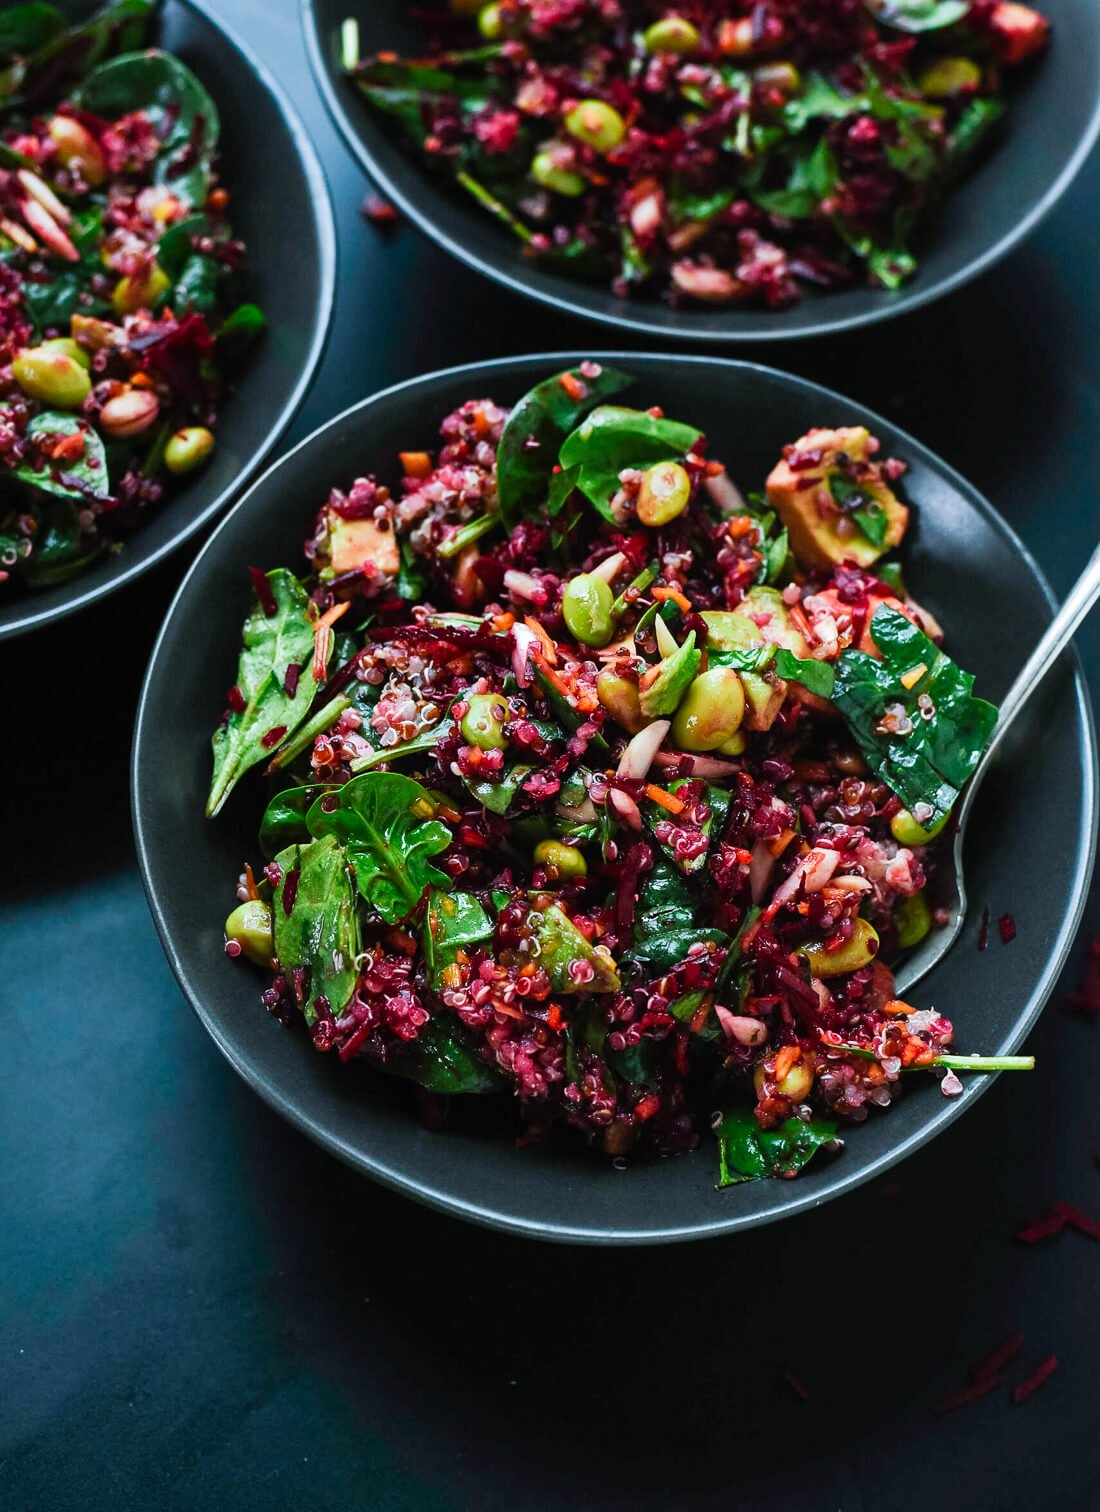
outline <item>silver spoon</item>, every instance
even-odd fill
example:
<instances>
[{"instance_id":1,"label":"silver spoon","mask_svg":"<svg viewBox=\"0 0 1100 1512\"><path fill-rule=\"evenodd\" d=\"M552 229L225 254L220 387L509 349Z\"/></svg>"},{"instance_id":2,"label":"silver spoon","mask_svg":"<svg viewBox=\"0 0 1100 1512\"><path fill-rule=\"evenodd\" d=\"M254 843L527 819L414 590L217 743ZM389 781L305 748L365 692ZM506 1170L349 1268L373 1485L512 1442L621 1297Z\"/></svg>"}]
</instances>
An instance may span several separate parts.
<instances>
[{"instance_id":1,"label":"silver spoon","mask_svg":"<svg viewBox=\"0 0 1100 1512\"><path fill-rule=\"evenodd\" d=\"M1100 549L1098 545L1086 567L1004 698L990 741L966 787L959 806L952 850L953 898L948 899L952 920L945 927L934 929L908 955L896 974L896 990L902 996L937 964L952 947L964 927L967 905L963 865L963 852L966 828L979 787L1004 737L1044 677L1055 664L1087 612L1100 597Z\"/></svg>"}]
</instances>

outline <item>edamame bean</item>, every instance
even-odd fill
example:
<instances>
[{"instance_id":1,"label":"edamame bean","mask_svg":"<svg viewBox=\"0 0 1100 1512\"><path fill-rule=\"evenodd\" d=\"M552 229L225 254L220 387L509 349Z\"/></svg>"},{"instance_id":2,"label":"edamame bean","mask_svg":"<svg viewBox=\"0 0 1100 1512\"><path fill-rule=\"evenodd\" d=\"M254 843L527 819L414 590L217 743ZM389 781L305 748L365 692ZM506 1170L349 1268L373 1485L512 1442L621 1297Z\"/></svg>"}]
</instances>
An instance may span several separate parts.
<instances>
[{"instance_id":1,"label":"edamame bean","mask_svg":"<svg viewBox=\"0 0 1100 1512\"><path fill-rule=\"evenodd\" d=\"M13 360L12 369L15 378L25 393L52 408L69 410L78 408L91 391L91 376L82 364L66 352L44 345L24 350Z\"/></svg>"},{"instance_id":2,"label":"edamame bean","mask_svg":"<svg viewBox=\"0 0 1100 1512\"><path fill-rule=\"evenodd\" d=\"M545 839L537 844L534 851L534 860L540 865L553 868L562 879L569 879L579 878L587 875L587 864L584 856L577 847L552 839Z\"/></svg>"},{"instance_id":3,"label":"edamame bean","mask_svg":"<svg viewBox=\"0 0 1100 1512\"><path fill-rule=\"evenodd\" d=\"M648 52L653 53L685 54L695 50L699 43L700 37L697 28L685 18L677 16L669 16L653 22L643 33L643 41Z\"/></svg>"},{"instance_id":4,"label":"edamame bean","mask_svg":"<svg viewBox=\"0 0 1100 1512\"><path fill-rule=\"evenodd\" d=\"M636 681L606 670L599 674L596 687L597 695L603 708L629 733L638 733L648 721L641 712L639 687Z\"/></svg>"},{"instance_id":5,"label":"edamame bean","mask_svg":"<svg viewBox=\"0 0 1100 1512\"><path fill-rule=\"evenodd\" d=\"M942 831L950 815L945 815L928 827L922 826L908 809L902 808L893 815L890 821L891 834L903 846L921 846L929 844Z\"/></svg>"},{"instance_id":6,"label":"edamame bean","mask_svg":"<svg viewBox=\"0 0 1100 1512\"><path fill-rule=\"evenodd\" d=\"M930 909L922 891L902 900L894 911L894 917L899 948L906 949L915 946L930 932L932 921Z\"/></svg>"},{"instance_id":7,"label":"edamame bean","mask_svg":"<svg viewBox=\"0 0 1100 1512\"><path fill-rule=\"evenodd\" d=\"M621 142L626 132L626 124L620 113L612 106L598 99L586 99L579 102L565 117L565 127L569 133L601 153L608 153Z\"/></svg>"},{"instance_id":8,"label":"edamame bean","mask_svg":"<svg viewBox=\"0 0 1100 1512\"><path fill-rule=\"evenodd\" d=\"M815 1078L815 1057L812 1051L800 1050L798 1058L789 1067L783 1076L775 1080L775 1087L777 1094L801 1103L809 1094ZM753 1079L755 1088L758 1093L762 1091L769 1078L765 1065L761 1063L755 1070Z\"/></svg>"},{"instance_id":9,"label":"edamame bean","mask_svg":"<svg viewBox=\"0 0 1100 1512\"><path fill-rule=\"evenodd\" d=\"M503 727L508 715L507 705L501 694L473 694L467 699L468 707L460 722L460 730L463 737L468 743L482 750L501 749L506 744Z\"/></svg>"},{"instance_id":10,"label":"edamame bean","mask_svg":"<svg viewBox=\"0 0 1100 1512\"><path fill-rule=\"evenodd\" d=\"M571 169L558 165L551 151L542 151L537 153L532 161L530 170L532 178L541 186L563 196L576 197L584 192L586 185L585 179Z\"/></svg>"},{"instance_id":11,"label":"edamame bean","mask_svg":"<svg viewBox=\"0 0 1100 1512\"><path fill-rule=\"evenodd\" d=\"M171 286L171 281L158 263L154 262L147 268L133 275L127 275L120 279L113 292L112 301L116 314L121 317L135 313L144 308L152 308Z\"/></svg>"},{"instance_id":12,"label":"edamame bean","mask_svg":"<svg viewBox=\"0 0 1100 1512\"><path fill-rule=\"evenodd\" d=\"M214 437L210 430L201 426L190 426L177 431L170 437L165 448L164 461L168 470L174 474L184 474L200 466L210 455L214 446Z\"/></svg>"},{"instance_id":13,"label":"edamame bean","mask_svg":"<svg viewBox=\"0 0 1100 1512\"><path fill-rule=\"evenodd\" d=\"M691 494L691 482L686 470L676 462L656 463L648 469L643 478L636 505L639 520L648 527L660 527L678 517L688 505Z\"/></svg>"},{"instance_id":14,"label":"edamame bean","mask_svg":"<svg viewBox=\"0 0 1100 1512\"><path fill-rule=\"evenodd\" d=\"M240 904L228 917L225 923L225 933L227 940L236 942L245 956L260 967L271 967L274 953L272 906L262 900L253 899Z\"/></svg>"},{"instance_id":15,"label":"edamame bean","mask_svg":"<svg viewBox=\"0 0 1100 1512\"><path fill-rule=\"evenodd\" d=\"M70 357L86 370L90 370L91 362L90 354L75 340L71 337L58 337L46 341L41 344L43 349L60 352Z\"/></svg>"},{"instance_id":16,"label":"edamame bean","mask_svg":"<svg viewBox=\"0 0 1100 1512\"><path fill-rule=\"evenodd\" d=\"M826 950L822 944L813 944L802 947L802 953L806 958L815 977L822 978L854 972L869 964L874 959L879 947L879 936L871 924L860 918L856 918L853 936L836 949Z\"/></svg>"},{"instance_id":17,"label":"edamame bean","mask_svg":"<svg viewBox=\"0 0 1100 1512\"><path fill-rule=\"evenodd\" d=\"M614 629L611 611L614 600L611 588L605 580L593 574L579 574L567 582L562 599L562 614L569 632L580 642L588 646L603 647L611 639Z\"/></svg>"},{"instance_id":18,"label":"edamame bean","mask_svg":"<svg viewBox=\"0 0 1100 1512\"><path fill-rule=\"evenodd\" d=\"M713 667L696 677L688 689L675 714L672 729L673 741L681 750L702 752L714 750L728 742L737 734L745 711L744 689L737 672L731 667Z\"/></svg>"},{"instance_id":19,"label":"edamame bean","mask_svg":"<svg viewBox=\"0 0 1100 1512\"><path fill-rule=\"evenodd\" d=\"M918 76L917 86L921 93L933 99L945 99L959 93L976 91L982 82L982 70L979 64L968 57L940 57L928 65Z\"/></svg>"}]
</instances>

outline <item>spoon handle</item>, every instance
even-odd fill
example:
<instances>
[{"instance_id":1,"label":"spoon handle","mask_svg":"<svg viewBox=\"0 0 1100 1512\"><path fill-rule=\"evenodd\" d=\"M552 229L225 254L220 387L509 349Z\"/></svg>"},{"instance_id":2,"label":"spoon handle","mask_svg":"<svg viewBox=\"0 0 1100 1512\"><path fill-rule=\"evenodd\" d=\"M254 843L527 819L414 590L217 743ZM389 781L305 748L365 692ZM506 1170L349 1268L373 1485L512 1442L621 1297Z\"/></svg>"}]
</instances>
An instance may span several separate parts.
<instances>
[{"instance_id":1,"label":"spoon handle","mask_svg":"<svg viewBox=\"0 0 1100 1512\"><path fill-rule=\"evenodd\" d=\"M983 768L1042 679L1054 664L1087 613L1100 596L1100 546L1098 546L1078 579L1001 703L997 722L981 763Z\"/></svg>"}]
</instances>

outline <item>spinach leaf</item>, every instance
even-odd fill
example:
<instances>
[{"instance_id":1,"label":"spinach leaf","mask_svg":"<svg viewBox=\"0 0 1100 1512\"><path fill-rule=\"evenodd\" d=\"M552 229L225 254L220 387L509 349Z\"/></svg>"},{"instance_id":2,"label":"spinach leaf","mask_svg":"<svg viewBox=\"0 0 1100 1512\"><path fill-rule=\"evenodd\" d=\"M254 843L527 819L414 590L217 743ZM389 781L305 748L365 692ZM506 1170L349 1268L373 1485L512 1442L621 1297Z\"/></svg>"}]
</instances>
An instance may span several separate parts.
<instances>
[{"instance_id":1,"label":"spinach leaf","mask_svg":"<svg viewBox=\"0 0 1100 1512\"><path fill-rule=\"evenodd\" d=\"M104 446L99 434L85 421L69 413L48 411L35 416L27 426L26 436L48 449L51 443L77 433L84 437L83 456L69 460L50 461L46 467L37 467L26 461L14 470L16 477L36 488L84 504L89 498L106 499L110 497L108 474Z\"/></svg>"},{"instance_id":2,"label":"spinach leaf","mask_svg":"<svg viewBox=\"0 0 1100 1512\"><path fill-rule=\"evenodd\" d=\"M508 770L499 781L463 777L463 782L473 797L486 809L497 814L505 815L523 783L535 768L529 764L517 763Z\"/></svg>"},{"instance_id":3,"label":"spinach leaf","mask_svg":"<svg viewBox=\"0 0 1100 1512\"><path fill-rule=\"evenodd\" d=\"M76 502L66 497L46 494L36 503L34 511L37 521L33 553L20 562L21 574L27 583L34 587L50 586L67 580L84 569L102 553L104 547L97 545L82 551L84 538L80 527Z\"/></svg>"},{"instance_id":4,"label":"spinach leaf","mask_svg":"<svg viewBox=\"0 0 1100 1512\"><path fill-rule=\"evenodd\" d=\"M73 315L100 316L113 313L109 298L92 290L92 280L103 273L101 246L103 231L103 210L93 205L76 211L67 232L79 255L79 261L51 269L49 277L44 281L25 280L21 291L25 311L38 333L55 328L67 332Z\"/></svg>"},{"instance_id":5,"label":"spinach leaf","mask_svg":"<svg viewBox=\"0 0 1100 1512\"><path fill-rule=\"evenodd\" d=\"M262 819L259 834L260 849L266 858L273 859L279 851L293 844L308 844L310 835L306 822L307 812L324 788L319 784L311 784L281 791L269 801Z\"/></svg>"},{"instance_id":6,"label":"spinach leaf","mask_svg":"<svg viewBox=\"0 0 1100 1512\"><path fill-rule=\"evenodd\" d=\"M787 1176L803 1168L820 1148L836 1136L836 1122L821 1120L806 1122L791 1117L775 1130L762 1131L750 1107L739 1106L725 1113L715 1130L719 1144L720 1188L758 1178Z\"/></svg>"},{"instance_id":7,"label":"spinach leaf","mask_svg":"<svg viewBox=\"0 0 1100 1512\"><path fill-rule=\"evenodd\" d=\"M154 0L112 0L84 23L52 34L28 53L17 57L0 74L0 106L27 105L48 93L58 97L112 51L128 51L142 46L155 10ZM34 24L23 21L24 29ZM30 10L36 7L27 6L19 9Z\"/></svg>"},{"instance_id":8,"label":"spinach leaf","mask_svg":"<svg viewBox=\"0 0 1100 1512\"><path fill-rule=\"evenodd\" d=\"M978 97L971 100L964 106L948 138L947 147L947 177L949 181L959 175L984 143L1005 112L1004 102L996 99Z\"/></svg>"},{"instance_id":9,"label":"spinach leaf","mask_svg":"<svg viewBox=\"0 0 1100 1512\"><path fill-rule=\"evenodd\" d=\"M968 15L973 0L865 0L868 10L880 21L898 30L913 33L936 30L953 25Z\"/></svg>"},{"instance_id":10,"label":"spinach leaf","mask_svg":"<svg viewBox=\"0 0 1100 1512\"><path fill-rule=\"evenodd\" d=\"M739 671L759 673L772 669L781 680L797 682L819 697L831 699L834 685L834 670L829 663L812 658L801 658L786 648L767 643L761 646L708 648L708 664L732 666Z\"/></svg>"},{"instance_id":11,"label":"spinach leaf","mask_svg":"<svg viewBox=\"0 0 1100 1512\"><path fill-rule=\"evenodd\" d=\"M835 471L828 476L828 487L832 497L842 512L848 514L860 527L863 532L874 545L879 546L883 544L888 526L888 518L881 504L862 489L860 485L843 472Z\"/></svg>"},{"instance_id":12,"label":"spinach leaf","mask_svg":"<svg viewBox=\"0 0 1100 1512\"><path fill-rule=\"evenodd\" d=\"M802 90L786 103L783 109L783 122L788 131L796 134L812 121L823 120L839 120L856 113L863 113L870 107L865 95L842 92L821 73L811 72L807 76Z\"/></svg>"},{"instance_id":13,"label":"spinach leaf","mask_svg":"<svg viewBox=\"0 0 1100 1512\"><path fill-rule=\"evenodd\" d=\"M594 406L634 382L630 376L614 368L602 367L598 375L587 379L578 368L540 382L517 401L503 427L497 454L497 482L499 514L506 529L512 529L522 514L540 505L547 497L557 450L562 440ZM554 484L556 508L552 512L560 510L572 486Z\"/></svg>"},{"instance_id":14,"label":"spinach leaf","mask_svg":"<svg viewBox=\"0 0 1100 1512\"><path fill-rule=\"evenodd\" d=\"M73 98L80 107L110 119L141 109L148 114L161 145L153 168L154 182L166 186L185 205L201 209L207 199L214 155L221 127L216 106L202 83L178 58L155 49L116 56L93 70Z\"/></svg>"},{"instance_id":15,"label":"spinach leaf","mask_svg":"<svg viewBox=\"0 0 1100 1512\"><path fill-rule=\"evenodd\" d=\"M208 818L217 814L242 775L260 761L273 756L279 744L305 720L317 686L309 673L314 651L314 633L308 613L310 600L298 580L285 569L276 569L265 575L275 613L269 617L258 597L245 622L236 686L246 706L239 712L234 710L213 736L214 772L206 810ZM300 670L296 683L291 679L292 692L287 691L287 671L292 664Z\"/></svg>"},{"instance_id":16,"label":"spinach leaf","mask_svg":"<svg viewBox=\"0 0 1100 1512\"><path fill-rule=\"evenodd\" d=\"M363 61L352 74L353 82L376 108L395 117L415 142L422 147L427 131L427 120L445 105L456 105L463 115L475 115L503 91L495 78L482 67L467 77L452 67L441 66L443 61L406 60L387 55ZM454 63L472 62L475 54L464 57L452 55Z\"/></svg>"},{"instance_id":17,"label":"spinach leaf","mask_svg":"<svg viewBox=\"0 0 1100 1512\"><path fill-rule=\"evenodd\" d=\"M447 887L447 877L431 864L429 858L446 850L452 841L449 829L434 817L435 805L426 790L416 781L399 773L370 772L354 778L337 791L317 799L306 817L310 832L316 836L335 835L345 846L363 899L390 925L405 919L415 909L428 885Z\"/></svg>"},{"instance_id":18,"label":"spinach leaf","mask_svg":"<svg viewBox=\"0 0 1100 1512\"><path fill-rule=\"evenodd\" d=\"M60 33L63 27L63 20L56 7L38 0L31 0L31 3L15 5L0 13L0 55L28 57Z\"/></svg>"},{"instance_id":19,"label":"spinach leaf","mask_svg":"<svg viewBox=\"0 0 1100 1512\"><path fill-rule=\"evenodd\" d=\"M977 765L995 726L998 711L992 704L971 695L974 678L960 668L902 613L881 604L871 620L870 634L882 653L881 659L853 649L845 650L836 661L833 701L843 715L871 769L927 827L949 814L960 789ZM930 700L922 710L920 699Z\"/></svg>"},{"instance_id":20,"label":"spinach leaf","mask_svg":"<svg viewBox=\"0 0 1100 1512\"><path fill-rule=\"evenodd\" d=\"M415 1041L393 1049L384 1063L374 1062L386 1073L410 1080L429 1091L440 1095L493 1093L503 1090L504 1083L498 1074L468 1042L464 1028L458 1020L443 1021L437 1013L422 1027Z\"/></svg>"},{"instance_id":21,"label":"spinach leaf","mask_svg":"<svg viewBox=\"0 0 1100 1512\"><path fill-rule=\"evenodd\" d=\"M459 949L491 938L495 928L477 898L466 892L447 892L433 887L429 892L422 936L426 970L430 985L438 992L444 984L443 973L456 959Z\"/></svg>"},{"instance_id":22,"label":"spinach leaf","mask_svg":"<svg viewBox=\"0 0 1100 1512\"><path fill-rule=\"evenodd\" d=\"M701 833L708 846L694 856L678 859L671 844L658 840L663 852L678 869L688 876L700 871L706 864L711 836L722 832L730 802L730 795L726 790L708 785L705 790L704 800L709 810L708 816L701 828ZM679 821L661 806L647 799L642 806L651 826L663 820ZM687 777L669 782L668 790L674 794L693 781Z\"/></svg>"},{"instance_id":23,"label":"spinach leaf","mask_svg":"<svg viewBox=\"0 0 1100 1512\"><path fill-rule=\"evenodd\" d=\"M266 326L266 318L260 308L252 303L242 303L232 310L222 323L216 335L217 352L220 359L227 364L237 363L251 347L263 332Z\"/></svg>"},{"instance_id":24,"label":"spinach leaf","mask_svg":"<svg viewBox=\"0 0 1100 1512\"><path fill-rule=\"evenodd\" d=\"M695 896L679 869L660 854L656 859L641 894L634 929L634 939L631 958L645 969L654 972L666 971L686 958L692 945L698 943L728 944L729 936L718 928L697 926L695 920L697 905Z\"/></svg>"},{"instance_id":25,"label":"spinach leaf","mask_svg":"<svg viewBox=\"0 0 1100 1512\"><path fill-rule=\"evenodd\" d=\"M647 412L618 406L600 405L567 436L561 447L558 460L564 469L580 467L576 484L606 519L615 524L609 501L619 488L619 474L624 468L646 467L658 461L678 458L690 451L701 434L697 428L651 415Z\"/></svg>"},{"instance_id":26,"label":"spinach leaf","mask_svg":"<svg viewBox=\"0 0 1100 1512\"><path fill-rule=\"evenodd\" d=\"M531 957L549 974L553 992L561 994L615 992L620 990L621 984L617 968L607 952L594 948L558 905L553 904L544 909L531 908L525 924L532 933L536 948ZM583 982L577 981L568 968L576 961L587 962L593 969L592 979Z\"/></svg>"},{"instance_id":27,"label":"spinach leaf","mask_svg":"<svg viewBox=\"0 0 1100 1512\"><path fill-rule=\"evenodd\" d=\"M360 944L354 888L345 852L333 837L325 837L304 846L292 845L275 857L283 873L272 900L275 952L283 972L302 967L309 968L309 994L301 1009L308 1025L312 1027L319 1014L317 998L326 997L332 1015L339 1018L353 994L358 975L356 962ZM290 879L294 879L290 909L286 907Z\"/></svg>"},{"instance_id":28,"label":"spinach leaf","mask_svg":"<svg viewBox=\"0 0 1100 1512\"><path fill-rule=\"evenodd\" d=\"M407 602L419 602L424 598L427 586L427 577L424 565L413 553L406 536L402 536L399 542L400 564L396 587L398 595Z\"/></svg>"},{"instance_id":29,"label":"spinach leaf","mask_svg":"<svg viewBox=\"0 0 1100 1512\"><path fill-rule=\"evenodd\" d=\"M547 675L545 668L533 657L531 663L536 681L558 723L567 731L575 731L587 720L570 702ZM590 742L593 749L607 750L607 742L602 733L597 732Z\"/></svg>"},{"instance_id":30,"label":"spinach leaf","mask_svg":"<svg viewBox=\"0 0 1100 1512\"><path fill-rule=\"evenodd\" d=\"M377 747L370 753L351 761L351 771L356 774L432 749L437 745L446 727L446 721L441 719L434 725L424 730L410 740L390 747Z\"/></svg>"}]
</instances>

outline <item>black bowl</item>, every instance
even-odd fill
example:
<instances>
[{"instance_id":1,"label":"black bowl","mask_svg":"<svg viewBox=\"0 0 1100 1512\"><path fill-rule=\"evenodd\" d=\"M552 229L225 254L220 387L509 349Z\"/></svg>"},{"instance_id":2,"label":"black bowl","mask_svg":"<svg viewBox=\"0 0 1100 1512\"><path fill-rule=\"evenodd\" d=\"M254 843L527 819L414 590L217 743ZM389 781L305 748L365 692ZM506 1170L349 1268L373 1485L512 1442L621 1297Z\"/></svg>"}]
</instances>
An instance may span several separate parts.
<instances>
[{"instance_id":1,"label":"black bowl","mask_svg":"<svg viewBox=\"0 0 1100 1512\"><path fill-rule=\"evenodd\" d=\"M221 926L244 858L257 856L258 790L245 784L216 822L202 818L210 766L209 737L223 710L249 596L246 565L298 564L309 520L331 486L371 471L394 481L397 450L435 446L440 418L472 394L511 403L537 379L580 360L573 353L478 363L411 380L358 404L317 431L266 472L214 533L181 586L155 648L142 695L135 738L132 795L138 851L152 913L172 967L198 1015L226 1057L263 1097L306 1133L359 1169L432 1205L489 1224L547 1238L587 1242L650 1242L722 1233L796 1213L881 1173L960 1115L989 1084L979 1075L951 1102L932 1078L911 1077L897 1106L852 1129L843 1155L820 1158L794 1182L763 1182L716 1192L716 1154L708 1138L696 1154L617 1171L578 1142L521 1152L476 1109L457 1109L444 1133L428 1133L416 1120L407 1085L315 1053L306 1035L286 1032L260 1008L258 975L225 959ZM963 1048L1005 1054L1017 1047L1050 994L1080 918L1096 842L1097 764L1090 709L1083 679L1067 662L983 787L971 824L967 872L973 912L961 941L922 985L920 998L954 1017ZM1051 597L1032 558L990 505L950 468L889 422L828 390L766 368L708 358L596 354L637 375L636 400L701 425L744 488L758 485L783 446L815 424L867 423L910 468L906 491L920 508L904 555L913 592L948 626L950 647L977 676L979 692L998 699L1051 617ZM1016 942L975 949L980 913L986 902L1018 919Z\"/></svg>"},{"instance_id":2,"label":"black bowl","mask_svg":"<svg viewBox=\"0 0 1100 1512\"><path fill-rule=\"evenodd\" d=\"M203 80L217 104L222 124L220 173L232 196L232 226L249 248L247 295L265 310L269 328L241 368L236 392L225 404L218 428L218 444L209 463L181 487L172 487L164 501L123 544L122 550L61 585L34 592L5 590L0 600L0 641L86 607L139 576L215 518L258 470L290 423L305 396L323 352L334 301L336 262L335 224L325 176L299 116L271 75L222 23L193 0L163 0L155 26L156 44L180 56ZM96 7L91 0L64 8L78 16Z\"/></svg>"},{"instance_id":3,"label":"black bowl","mask_svg":"<svg viewBox=\"0 0 1100 1512\"><path fill-rule=\"evenodd\" d=\"M799 304L785 311L674 309L652 298L620 299L606 285L581 282L524 257L514 239L444 175L432 174L344 76L340 63L340 25L346 16L358 17L364 54L386 48L407 53L423 51L423 30L406 0L300 0L308 53L326 106L355 156L381 189L423 231L476 270L519 292L563 311L657 338L727 343L789 339L858 327L910 310L952 290L992 265L1033 229L1070 184L1100 132L1100 37L1095 0L1042 0L1042 8L1055 24L1049 52L1016 83L1004 138L946 202L915 249L921 262L916 277L896 293L862 287L826 294L808 293Z\"/></svg>"}]
</instances>

